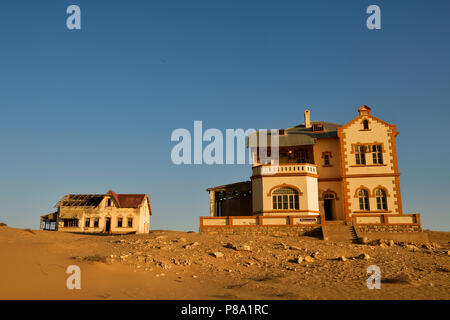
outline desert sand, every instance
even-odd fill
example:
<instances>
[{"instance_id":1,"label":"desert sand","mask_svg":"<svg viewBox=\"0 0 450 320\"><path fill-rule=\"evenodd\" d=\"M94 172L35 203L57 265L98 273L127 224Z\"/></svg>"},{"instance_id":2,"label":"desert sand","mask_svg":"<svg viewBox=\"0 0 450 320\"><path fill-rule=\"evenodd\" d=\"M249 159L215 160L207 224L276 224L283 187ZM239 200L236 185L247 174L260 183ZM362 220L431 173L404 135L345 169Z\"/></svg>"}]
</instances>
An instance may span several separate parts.
<instances>
[{"instance_id":1,"label":"desert sand","mask_svg":"<svg viewBox=\"0 0 450 320\"><path fill-rule=\"evenodd\" d=\"M431 243L427 245L396 243L380 243L360 244L331 242L311 237L282 237L268 236L255 238L247 235L224 235L156 230L144 235L92 235L0 227L0 299L259 299L450 299L449 232L428 231ZM366 285L367 274L366 270L369 265L378 265L381 271L381 289L369 290ZM68 290L66 286L68 265L78 265L81 271L81 289Z\"/></svg>"}]
</instances>

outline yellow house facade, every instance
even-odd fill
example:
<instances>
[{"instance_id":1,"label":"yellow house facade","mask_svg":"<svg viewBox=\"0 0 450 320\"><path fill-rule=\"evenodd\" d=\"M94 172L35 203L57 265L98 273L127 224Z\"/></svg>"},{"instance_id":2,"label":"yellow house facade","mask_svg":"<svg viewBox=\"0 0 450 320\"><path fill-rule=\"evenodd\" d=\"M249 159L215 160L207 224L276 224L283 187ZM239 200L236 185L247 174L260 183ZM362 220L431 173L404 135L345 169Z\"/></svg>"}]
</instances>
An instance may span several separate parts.
<instances>
[{"instance_id":1,"label":"yellow house facade","mask_svg":"<svg viewBox=\"0 0 450 320\"><path fill-rule=\"evenodd\" d=\"M94 233L149 233L151 210L149 197L144 194L118 194L111 190L104 194L70 194L63 197L56 205L57 211L53 213L41 216L41 229L48 230L71 232Z\"/></svg>"}]
</instances>

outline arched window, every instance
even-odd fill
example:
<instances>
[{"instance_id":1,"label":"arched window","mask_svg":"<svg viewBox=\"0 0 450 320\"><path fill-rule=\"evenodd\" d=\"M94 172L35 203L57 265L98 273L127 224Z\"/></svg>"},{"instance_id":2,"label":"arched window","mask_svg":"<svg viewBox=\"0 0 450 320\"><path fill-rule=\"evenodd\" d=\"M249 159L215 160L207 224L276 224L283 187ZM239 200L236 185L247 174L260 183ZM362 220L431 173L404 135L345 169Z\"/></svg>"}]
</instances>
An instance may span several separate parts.
<instances>
[{"instance_id":1,"label":"arched window","mask_svg":"<svg viewBox=\"0 0 450 320\"><path fill-rule=\"evenodd\" d=\"M369 124L368 120L363 120L363 129L365 130L369 130Z\"/></svg>"},{"instance_id":2,"label":"arched window","mask_svg":"<svg viewBox=\"0 0 450 320\"><path fill-rule=\"evenodd\" d=\"M360 189L358 192L359 203L360 209L361 210L369 211L370 210L369 199L369 195L368 191L364 189Z\"/></svg>"},{"instance_id":3,"label":"arched window","mask_svg":"<svg viewBox=\"0 0 450 320\"><path fill-rule=\"evenodd\" d=\"M292 188L286 187L282 187L277 189L272 192L273 206L273 210L286 210L290 209L297 210L299 209L299 195L298 191Z\"/></svg>"},{"instance_id":4,"label":"arched window","mask_svg":"<svg viewBox=\"0 0 450 320\"><path fill-rule=\"evenodd\" d=\"M387 210L387 203L386 192L385 190L380 188L381 189L377 189L375 193L376 197L377 207L378 210Z\"/></svg>"}]
</instances>

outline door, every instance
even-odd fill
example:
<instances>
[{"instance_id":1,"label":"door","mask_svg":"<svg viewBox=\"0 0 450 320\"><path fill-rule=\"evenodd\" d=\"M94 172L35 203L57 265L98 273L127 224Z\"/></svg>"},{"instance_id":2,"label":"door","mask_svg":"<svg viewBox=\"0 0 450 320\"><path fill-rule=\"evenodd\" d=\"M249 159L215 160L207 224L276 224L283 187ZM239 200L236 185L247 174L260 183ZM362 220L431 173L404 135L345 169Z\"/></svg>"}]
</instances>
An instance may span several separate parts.
<instances>
[{"instance_id":1,"label":"door","mask_svg":"<svg viewBox=\"0 0 450 320\"><path fill-rule=\"evenodd\" d=\"M105 218L106 220L105 228L105 232L109 233L111 230L111 218Z\"/></svg>"},{"instance_id":2,"label":"door","mask_svg":"<svg viewBox=\"0 0 450 320\"><path fill-rule=\"evenodd\" d=\"M333 220L334 210L334 195L330 194L326 194L324 197L324 204L325 220Z\"/></svg>"}]
</instances>

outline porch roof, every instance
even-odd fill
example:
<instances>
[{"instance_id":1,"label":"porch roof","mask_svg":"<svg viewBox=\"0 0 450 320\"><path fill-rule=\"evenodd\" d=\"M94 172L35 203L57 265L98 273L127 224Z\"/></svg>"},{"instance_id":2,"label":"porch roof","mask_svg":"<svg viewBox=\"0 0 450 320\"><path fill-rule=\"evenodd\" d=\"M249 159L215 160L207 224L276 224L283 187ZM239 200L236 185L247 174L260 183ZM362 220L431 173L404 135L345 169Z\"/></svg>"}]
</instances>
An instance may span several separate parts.
<instances>
[{"instance_id":1,"label":"porch roof","mask_svg":"<svg viewBox=\"0 0 450 320\"><path fill-rule=\"evenodd\" d=\"M317 141L317 139L324 138L333 138L337 136L337 128L343 125L328 122L318 121L311 121L311 127L306 128L304 124L298 125L290 128L284 129L284 134L279 134L279 147L293 146L314 145ZM247 147L257 147L259 144L259 136L257 133L260 131L257 131L251 134L256 134L256 144L252 141L250 141L250 134L247 140ZM323 131L313 131L312 126L321 124L323 127ZM267 146L271 146L270 130L267 135Z\"/></svg>"}]
</instances>

